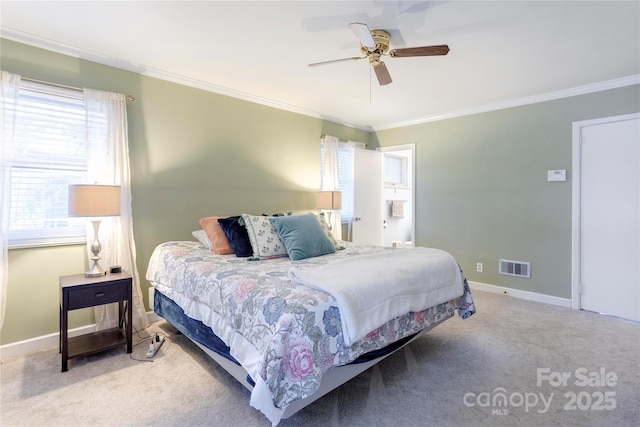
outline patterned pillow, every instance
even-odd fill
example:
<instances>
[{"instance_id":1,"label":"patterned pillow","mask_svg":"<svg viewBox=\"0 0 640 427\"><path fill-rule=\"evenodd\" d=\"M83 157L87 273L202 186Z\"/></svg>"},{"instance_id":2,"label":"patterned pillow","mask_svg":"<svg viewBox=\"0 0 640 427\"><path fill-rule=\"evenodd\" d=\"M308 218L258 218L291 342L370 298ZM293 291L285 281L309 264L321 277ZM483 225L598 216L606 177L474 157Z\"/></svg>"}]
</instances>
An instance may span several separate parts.
<instances>
[{"instance_id":1,"label":"patterned pillow","mask_svg":"<svg viewBox=\"0 0 640 427\"><path fill-rule=\"evenodd\" d=\"M339 249L341 247L340 246L336 240L327 223L325 217L324 212L323 212L318 215L317 214L317 218L323 231L327 236L333 245L335 249Z\"/></svg>"},{"instance_id":2,"label":"patterned pillow","mask_svg":"<svg viewBox=\"0 0 640 427\"><path fill-rule=\"evenodd\" d=\"M264 259L288 256L285 246L270 221L269 217L244 214L242 215L253 251L253 256L262 259Z\"/></svg>"}]
</instances>

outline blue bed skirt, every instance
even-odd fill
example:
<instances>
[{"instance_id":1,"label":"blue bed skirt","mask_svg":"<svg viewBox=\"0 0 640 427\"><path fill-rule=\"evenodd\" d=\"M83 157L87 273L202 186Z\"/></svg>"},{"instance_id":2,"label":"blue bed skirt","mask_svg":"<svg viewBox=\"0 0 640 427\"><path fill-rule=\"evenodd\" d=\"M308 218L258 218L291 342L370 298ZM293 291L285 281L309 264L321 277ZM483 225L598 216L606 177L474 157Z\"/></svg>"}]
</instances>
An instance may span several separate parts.
<instances>
[{"instance_id":1,"label":"blue bed skirt","mask_svg":"<svg viewBox=\"0 0 640 427\"><path fill-rule=\"evenodd\" d=\"M230 355L230 348L207 326L200 321L191 318L186 315L181 307L172 300L156 290L154 292L154 309L155 313L162 317L170 323L186 336L231 361L240 367L240 363Z\"/></svg>"},{"instance_id":2,"label":"blue bed skirt","mask_svg":"<svg viewBox=\"0 0 640 427\"><path fill-rule=\"evenodd\" d=\"M156 290L154 292L154 311L170 323L186 336L231 361L236 365L241 366L239 362L230 355L230 348L207 326L200 321L191 318L186 315L181 307L172 300ZM413 338L415 334L392 343L381 349L372 351L362 355L352 362L351 364L364 363L388 354L400 348ZM253 387L254 383L253 380L247 375L247 380Z\"/></svg>"}]
</instances>

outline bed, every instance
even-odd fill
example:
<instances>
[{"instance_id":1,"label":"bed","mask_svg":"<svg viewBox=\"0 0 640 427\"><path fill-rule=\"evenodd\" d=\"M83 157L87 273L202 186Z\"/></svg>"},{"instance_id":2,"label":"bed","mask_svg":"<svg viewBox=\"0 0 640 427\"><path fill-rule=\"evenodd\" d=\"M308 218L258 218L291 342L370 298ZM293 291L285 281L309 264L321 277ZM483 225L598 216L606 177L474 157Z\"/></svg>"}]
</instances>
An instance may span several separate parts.
<instances>
[{"instance_id":1,"label":"bed","mask_svg":"<svg viewBox=\"0 0 640 427\"><path fill-rule=\"evenodd\" d=\"M326 393L342 384L456 314L464 319L476 312L467 282L457 264L460 289L454 297L444 295L445 299L416 312L400 307L402 315L394 316L400 305L396 300L383 310L393 317L362 334L347 326L347 309L340 297L314 286L312 276L302 277L307 273L343 269L369 258L380 260L411 253L414 249L355 245L340 241L341 249L329 254L298 260L282 257L268 259L240 258L232 254L218 255L197 242L173 241L159 244L151 257L146 277L154 288L154 311L182 332L247 388L251 393L250 403L276 425ZM367 274L353 274L354 279ZM367 311L366 319L373 315Z\"/></svg>"}]
</instances>

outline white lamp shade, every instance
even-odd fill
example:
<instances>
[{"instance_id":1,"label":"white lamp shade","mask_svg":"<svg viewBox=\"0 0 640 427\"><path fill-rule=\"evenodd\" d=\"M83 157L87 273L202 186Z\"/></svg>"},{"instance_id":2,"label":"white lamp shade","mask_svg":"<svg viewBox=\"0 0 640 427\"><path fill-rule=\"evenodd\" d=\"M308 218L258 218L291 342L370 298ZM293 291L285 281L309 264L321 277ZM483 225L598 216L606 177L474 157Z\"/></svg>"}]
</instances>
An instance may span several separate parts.
<instances>
[{"instance_id":1,"label":"white lamp shade","mask_svg":"<svg viewBox=\"0 0 640 427\"><path fill-rule=\"evenodd\" d=\"M341 203L341 192L337 191L320 191L316 193L317 207L319 209L335 210L339 210L342 208Z\"/></svg>"},{"instance_id":2,"label":"white lamp shade","mask_svg":"<svg viewBox=\"0 0 640 427\"><path fill-rule=\"evenodd\" d=\"M88 217L111 216L120 216L121 186L99 185L69 185L68 212L69 216Z\"/></svg>"}]
</instances>

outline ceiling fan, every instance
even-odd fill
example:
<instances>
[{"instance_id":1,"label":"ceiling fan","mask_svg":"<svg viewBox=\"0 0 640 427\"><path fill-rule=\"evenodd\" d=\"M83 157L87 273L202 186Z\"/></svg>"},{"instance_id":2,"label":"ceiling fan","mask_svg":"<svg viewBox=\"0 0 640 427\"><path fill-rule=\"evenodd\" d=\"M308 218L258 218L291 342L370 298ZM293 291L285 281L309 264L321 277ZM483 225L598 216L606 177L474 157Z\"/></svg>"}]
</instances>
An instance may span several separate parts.
<instances>
[{"instance_id":1,"label":"ceiling fan","mask_svg":"<svg viewBox=\"0 0 640 427\"><path fill-rule=\"evenodd\" d=\"M392 82L391 77L385 63L381 60L381 56L402 57L430 56L447 55L449 48L447 45L437 45L395 49L389 50L391 38L389 33L381 29L370 30L366 24L356 22L348 25L361 43L361 52L366 56L358 57L352 57L320 62L309 64L310 67L345 61L356 60L368 58L376 74L378 81L381 86L386 85Z\"/></svg>"}]
</instances>

